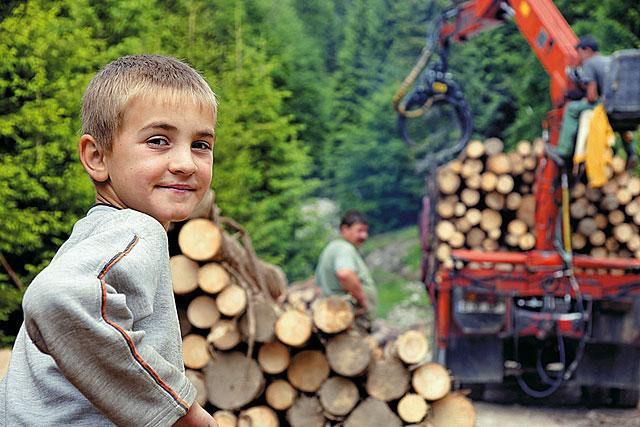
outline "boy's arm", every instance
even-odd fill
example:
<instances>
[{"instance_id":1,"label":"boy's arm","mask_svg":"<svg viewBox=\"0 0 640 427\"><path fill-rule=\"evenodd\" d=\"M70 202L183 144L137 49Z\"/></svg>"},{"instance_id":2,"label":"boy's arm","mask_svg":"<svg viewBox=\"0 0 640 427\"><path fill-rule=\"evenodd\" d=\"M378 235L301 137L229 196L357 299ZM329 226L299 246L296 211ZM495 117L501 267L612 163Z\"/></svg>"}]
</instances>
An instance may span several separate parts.
<instances>
[{"instance_id":1,"label":"boy's arm","mask_svg":"<svg viewBox=\"0 0 640 427\"><path fill-rule=\"evenodd\" d=\"M173 424L173 427L218 427L217 423L210 414L203 409L197 402L194 402L187 414L179 419L176 423Z\"/></svg>"},{"instance_id":2,"label":"boy's arm","mask_svg":"<svg viewBox=\"0 0 640 427\"><path fill-rule=\"evenodd\" d=\"M89 401L114 423L120 425L170 425L183 418L197 422L188 425L211 425L201 409L191 407L197 391L183 373L180 353L180 336L176 336L178 357L171 362L156 350L157 344L145 338L147 332L136 327L136 320L133 313L141 311L140 304L147 300L152 310L156 308L156 280L149 280L149 271L159 274L153 257L158 241L136 236L132 239L130 233L110 236L113 241L103 243L106 248L120 248L112 254L99 254L105 265L98 269L98 274L74 274L74 270L59 267L30 285L23 301L27 330L30 337L39 349L52 357L63 374ZM171 331L175 324L153 325ZM118 285L119 289L114 288L107 280ZM119 268L127 264L136 268ZM137 289L148 285L152 289ZM169 294L173 297L169 282Z\"/></svg>"}]
</instances>

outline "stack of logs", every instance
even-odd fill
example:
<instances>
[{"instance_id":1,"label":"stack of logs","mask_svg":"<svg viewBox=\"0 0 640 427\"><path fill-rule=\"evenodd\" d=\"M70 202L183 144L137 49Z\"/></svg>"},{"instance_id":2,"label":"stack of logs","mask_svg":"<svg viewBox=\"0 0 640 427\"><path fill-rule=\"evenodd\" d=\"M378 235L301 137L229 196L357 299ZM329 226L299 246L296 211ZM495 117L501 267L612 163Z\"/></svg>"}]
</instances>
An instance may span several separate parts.
<instances>
[{"instance_id":1,"label":"stack of logs","mask_svg":"<svg viewBox=\"0 0 640 427\"><path fill-rule=\"evenodd\" d=\"M451 250L459 248L487 251L526 251L535 248L535 179L538 160L542 154L544 142L540 138L532 142L520 141L512 152L504 153L502 140L490 138L484 141L471 141L459 158L451 161L439 169L436 177L440 197L435 209L439 219L434 231L438 241L436 257L446 267L452 267ZM640 237L637 230L640 225L640 179L625 170L625 161L616 155L608 169L609 182L600 189L590 188L585 184L584 173L581 181L571 183L571 203L570 207L572 244L574 252L599 257L617 257L626 258L640 256Z\"/></svg>"},{"instance_id":2,"label":"stack of logs","mask_svg":"<svg viewBox=\"0 0 640 427\"><path fill-rule=\"evenodd\" d=\"M409 330L396 337L375 338L356 327L352 305L341 297L322 297L316 286L311 283L286 288L286 280L279 268L256 258L247 247L251 244L245 239L242 243L213 221L200 218L187 221L177 233L180 253L171 257L173 281L183 337L183 353L187 374L198 389L197 401L212 413L220 426L274 426L285 425L310 427L339 425L364 427L413 425L428 426L474 426L476 413L470 401L462 394L451 391L451 378L442 366L429 362L429 342L424 333Z\"/></svg>"}]
</instances>

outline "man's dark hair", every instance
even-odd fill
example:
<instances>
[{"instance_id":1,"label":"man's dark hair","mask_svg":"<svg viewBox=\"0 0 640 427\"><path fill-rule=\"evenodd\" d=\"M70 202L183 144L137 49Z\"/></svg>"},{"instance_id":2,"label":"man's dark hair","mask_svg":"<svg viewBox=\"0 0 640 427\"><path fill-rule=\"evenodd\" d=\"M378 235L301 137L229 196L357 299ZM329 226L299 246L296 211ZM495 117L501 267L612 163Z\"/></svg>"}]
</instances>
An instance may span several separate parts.
<instances>
[{"instance_id":1,"label":"man's dark hair","mask_svg":"<svg viewBox=\"0 0 640 427\"><path fill-rule=\"evenodd\" d=\"M585 49L590 49L595 52L598 51L598 45L597 41L593 36L589 35L584 35L586 36L581 37L578 44L576 46L577 50L578 48Z\"/></svg>"},{"instance_id":2,"label":"man's dark hair","mask_svg":"<svg viewBox=\"0 0 640 427\"><path fill-rule=\"evenodd\" d=\"M369 224L364 214L356 210L348 210L343 216L341 220L340 227L345 226L349 227L357 223L361 223L367 225Z\"/></svg>"}]
</instances>

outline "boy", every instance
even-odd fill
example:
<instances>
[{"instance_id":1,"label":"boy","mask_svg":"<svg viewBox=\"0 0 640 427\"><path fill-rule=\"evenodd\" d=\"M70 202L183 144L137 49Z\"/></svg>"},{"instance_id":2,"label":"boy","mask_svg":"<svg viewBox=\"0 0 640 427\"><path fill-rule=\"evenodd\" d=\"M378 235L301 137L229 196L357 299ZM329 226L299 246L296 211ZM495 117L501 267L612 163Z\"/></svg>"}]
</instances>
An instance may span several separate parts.
<instances>
[{"instance_id":1,"label":"boy","mask_svg":"<svg viewBox=\"0 0 640 427\"><path fill-rule=\"evenodd\" d=\"M215 95L201 76L187 65L173 58L151 55L122 57L108 65L94 77L84 94L82 111L83 133L79 143L80 160L96 187L96 205L75 225L71 235L47 267L35 278L24 296L23 305L25 320L17 337L9 370L0 387L0 425L62 426L69 425L101 426L114 424L127 426L176 425L216 426L214 419L194 401L196 390L184 375L180 334L171 283L166 230L170 222L186 219L201 199L211 184L217 108Z\"/></svg>"}]
</instances>

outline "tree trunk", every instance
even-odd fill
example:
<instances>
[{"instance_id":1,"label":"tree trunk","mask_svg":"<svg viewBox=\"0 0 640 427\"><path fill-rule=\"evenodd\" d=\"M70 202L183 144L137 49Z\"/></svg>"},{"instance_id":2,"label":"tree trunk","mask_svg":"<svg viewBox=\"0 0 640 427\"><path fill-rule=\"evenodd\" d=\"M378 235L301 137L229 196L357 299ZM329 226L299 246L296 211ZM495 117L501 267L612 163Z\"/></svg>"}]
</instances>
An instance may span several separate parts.
<instances>
[{"instance_id":1,"label":"tree trunk","mask_svg":"<svg viewBox=\"0 0 640 427\"><path fill-rule=\"evenodd\" d=\"M288 345L295 347L299 347L305 344L311 336L312 330L312 321L306 314L297 310L290 309L284 312L277 320L275 326L275 333L279 340Z\"/></svg>"},{"instance_id":2,"label":"tree trunk","mask_svg":"<svg viewBox=\"0 0 640 427\"><path fill-rule=\"evenodd\" d=\"M390 358L385 360L375 361L370 365L366 385L366 389L369 395L377 399L388 401L397 399L401 397L407 392L409 385L409 374L407 370L400 360L394 358Z\"/></svg>"},{"instance_id":3,"label":"tree trunk","mask_svg":"<svg viewBox=\"0 0 640 427\"><path fill-rule=\"evenodd\" d=\"M261 343L271 341L275 338L275 325L277 317L274 307L270 302L266 301L262 298L254 298L251 309L255 318L255 329L253 337L254 340ZM249 309L240 319L240 329L245 337L250 337L249 318Z\"/></svg>"},{"instance_id":4,"label":"tree trunk","mask_svg":"<svg viewBox=\"0 0 640 427\"><path fill-rule=\"evenodd\" d=\"M262 370L269 374L278 374L285 371L289 365L290 361L290 357L288 348L278 341L264 343L260 348L257 360Z\"/></svg>"},{"instance_id":5,"label":"tree trunk","mask_svg":"<svg viewBox=\"0 0 640 427\"><path fill-rule=\"evenodd\" d=\"M348 414L355 406L358 402L359 398L359 394L357 386L351 381L345 378L336 376L328 379L321 387L318 394L321 403L325 410L331 414L337 416L343 416Z\"/></svg>"},{"instance_id":6,"label":"tree trunk","mask_svg":"<svg viewBox=\"0 0 640 427\"><path fill-rule=\"evenodd\" d=\"M287 376L290 383L299 390L306 392L316 392L320 387L324 381L328 378L330 370L329 365L325 356L322 352L311 350L307 350L299 353L294 356L287 370Z\"/></svg>"},{"instance_id":7,"label":"tree trunk","mask_svg":"<svg viewBox=\"0 0 640 427\"><path fill-rule=\"evenodd\" d=\"M238 352L230 352L228 353L218 353L206 366L204 370L209 403L219 408L230 410L239 409L255 399L264 390L264 377L256 361Z\"/></svg>"},{"instance_id":8,"label":"tree trunk","mask_svg":"<svg viewBox=\"0 0 640 427\"><path fill-rule=\"evenodd\" d=\"M359 375L365 371L371 360L371 350L365 338L358 334L350 332L345 332L330 339L327 344L325 349L328 362L332 369L338 374L349 377Z\"/></svg>"},{"instance_id":9,"label":"tree trunk","mask_svg":"<svg viewBox=\"0 0 640 427\"><path fill-rule=\"evenodd\" d=\"M268 404L273 408L280 411L285 410L291 407L295 401L298 393L290 383L282 379L275 379L266 389L265 394L265 398Z\"/></svg>"},{"instance_id":10,"label":"tree trunk","mask_svg":"<svg viewBox=\"0 0 640 427\"><path fill-rule=\"evenodd\" d=\"M443 398L451 389L451 379L447 370L442 365L431 362L423 365L414 371L412 379L412 384L415 391L425 399L431 401Z\"/></svg>"},{"instance_id":11,"label":"tree trunk","mask_svg":"<svg viewBox=\"0 0 640 427\"><path fill-rule=\"evenodd\" d=\"M353 323L354 317L353 309L350 303L344 298L337 295L319 299L314 302L312 306L313 318L314 323L318 329L326 333L334 334L344 331Z\"/></svg>"}]
</instances>

